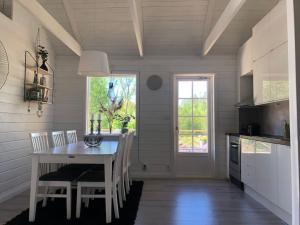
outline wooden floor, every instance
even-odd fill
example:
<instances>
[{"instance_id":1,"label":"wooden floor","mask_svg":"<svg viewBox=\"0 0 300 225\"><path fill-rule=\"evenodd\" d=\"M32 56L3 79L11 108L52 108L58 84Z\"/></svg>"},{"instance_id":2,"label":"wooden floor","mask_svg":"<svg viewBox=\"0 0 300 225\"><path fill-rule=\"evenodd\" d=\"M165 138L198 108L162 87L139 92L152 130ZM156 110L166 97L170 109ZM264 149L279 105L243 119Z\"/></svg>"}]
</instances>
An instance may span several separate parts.
<instances>
[{"instance_id":1,"label":"wooden floor","mask_svg":"<svg viewBox=\"0 0 300 225\"><path fill-rule=\"evenodd\" d=\"M136 222L136 225L282 225L286 224L261 205L246 195L234 186L224 181L206 180L146 180ZM28 208L29 200L28 191L4 203L0 204L0 224L4 224L8 220L18 214L23 210Z\"/></svg>"}]
</instances>

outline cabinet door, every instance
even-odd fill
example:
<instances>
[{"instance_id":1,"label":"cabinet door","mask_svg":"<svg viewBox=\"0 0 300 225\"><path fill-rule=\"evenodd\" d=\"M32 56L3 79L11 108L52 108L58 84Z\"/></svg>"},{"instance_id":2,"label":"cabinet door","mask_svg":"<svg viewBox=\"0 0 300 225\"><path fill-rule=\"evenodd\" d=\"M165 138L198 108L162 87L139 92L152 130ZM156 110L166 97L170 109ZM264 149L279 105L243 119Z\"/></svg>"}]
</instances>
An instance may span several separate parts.
<instances>
[{"instance_id":1,"label":"cabinet door","mask_svg":"<svg viewBox=\"0 0 300 225\"><path fill-rule=\"evenodd\" d=\"M271 45L270 41L272 38L272 37L269 31L270 27L270 14L267 14L259 23L254 26L253 31L253 60L255 61L259 59L268 53L271 49Z\"/></svg>"},{"instance_id":2,"label":"cabinet door","mask_svg":"<svg viewBox=\"0 0 300 225\"><path fill-rule=\"evenodd\" d=\"M241 145L240 143L241 153L241 181L246 184L248 183L248 177L247 173L248 173L247 169L248 161L248 154L247 154L249 146L248 144L248 140L244 139L241 139Z\"/></svg>"},{"instance_id":3,"label":"cabinet door","mask_svg":"<svg viewBox=\"0 0 300 225\"><path fill-rule=\"evenodd\" d=\"M288 38L287 31L287 16L286 1L284 0L283 1L279 1L279 3L271 10L270 14L269 33L270 33L272 38L269 40L272 47L272 49L274 49L286 42L287 42Z\"/></svg>"},{"instance_id":4,"label":"cabinet door","mask_svg":"<svg viewBox=\"0 0 300 225\"><path fill-rule=\"evenodd\" d=\"M270 68L269 72L271 84L271 100L274 101L288 100L289 98L289 90L288 63L288 46L287 41L286 43L280 46L270 53L270 64L269 62Z\"/></svg>"},{"instance_id":5,"label":"cabinet door","mask_svg":"<svg viewBox=\"0 0 300 225\"><path fill-rule=\"evenodd\" d=\"M255 105L258 105L270 102L271 98L271 85L269 73L269 55L267 55L254 62L253 71L253 85L254 101Z\"/></svg>"},{"instance_id":6,"label":"cabinet door","mask_svg":"<svg viewBox=\"0 0 300 225\"><path fill-rule=\"evenodd\" d=\"M241 141L241 149L242 153L241 160L241 172L242 182L253 188L255 188L255 147L255 141L251 140L243 139Z\"/></svg>"},{"instance_id":7,"label":"cabinet door","mask_svg":"<svg viewBox=\"0 0 300 225\"><path fill-rule=\"evenodd\" d=\"M256 170L259 171L256 175L256 191L275 204L277 203L277 178L276 174L277 168L277 162L276 145L269 143L262 142L256 141Z\"/></svg>"},{"instance_id":8,"label":"cabinet door","mask_svg":"<svg viewBox=\"0 0 300 225\"><path fill-rule=\"evenodd\" d=\"M292 198L291 194L292 190L291 177L291 155L290 148L289 146L277 145L277 155L278 177L278 204L282 209L291 214L292 212Z\"/></svg>"}]
</instances>

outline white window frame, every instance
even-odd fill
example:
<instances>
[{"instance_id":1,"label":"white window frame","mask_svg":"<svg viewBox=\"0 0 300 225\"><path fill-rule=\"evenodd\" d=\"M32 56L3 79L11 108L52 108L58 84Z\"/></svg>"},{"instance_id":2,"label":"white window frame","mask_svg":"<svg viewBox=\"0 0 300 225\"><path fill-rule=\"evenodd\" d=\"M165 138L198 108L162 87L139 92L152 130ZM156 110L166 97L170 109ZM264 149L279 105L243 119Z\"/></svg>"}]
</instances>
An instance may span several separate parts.
<instances>
[{"instance_id":1,"label":"white window frame","mask_svg":"<svg viewBox=\"0 0 300 225\"><path fill-rule=\"evenodd\" d=\"M181 156L190 156L192 157L197 156L214 158L215 142L215 113L214 90L215 92L214 83L214 74L204 74L201 73L197 74L175 74L174 83L174 110L173 108L174 116L174 138L175 154ZM178 86L178 80L195 80L199 76L199 80L206 79L208 80L208 94L207 98L208 102L208 153L194 152L179 152L178 140L179 134L176 128L178 127L178 91L179 93Z\"/></svg>"},{"instance_id":2,"label":"white window frame","mask_svg":"<svg viewBox=\"0 0 300 225\"><path fill-rule=\"evenodd\" d=\"M136 78L136 124L135 135L136 135L139 129L139 116L140 118L139 111L139 104L140 106L139 97L139 74L138 72L130 71L112 71L112 75L110 76L121 77L124 75L135 76ZM89 134L88 117L89 97L89 78L91 77L86 77L86 82L85 80L86 85L85 96L85 105L84 124L84 130L86 134ZM110 134L106 132L100 134L107 136L117 136L120 134L118 133L114 133ZM111 77L109 76L101 76L104 77Z\"/></svg>"}]
</instances>

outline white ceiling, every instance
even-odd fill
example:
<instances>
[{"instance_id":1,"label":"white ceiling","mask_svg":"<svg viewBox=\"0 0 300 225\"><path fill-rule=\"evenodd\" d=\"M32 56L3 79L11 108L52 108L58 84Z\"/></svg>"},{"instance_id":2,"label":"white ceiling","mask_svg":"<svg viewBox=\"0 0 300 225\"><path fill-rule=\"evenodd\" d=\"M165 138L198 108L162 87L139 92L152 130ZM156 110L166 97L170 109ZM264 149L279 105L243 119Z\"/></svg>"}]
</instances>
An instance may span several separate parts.
<instances>
[{"instance_id":1,"label":"white ceiling","mask_svg":"<svg viewBox=\"0 0 300 225\"><path fill-rule=\"evenodd\" d=\"M141 0L142 9L144 53L146 55L201 55L203 42L216 22L230 0ZM131 19L128 0L67 0L74 15L74 23L76 24L79 34L79 41L83 49L90 50L100 50L105 51L114 56L124 55L129 56L138 56L139 53ZM248 0L213 48L209 54L235 54L239 46L251 36L251 29L279 0ZM69 32L75 37L71 27L70 21L65 10L62 0L38 0L65 28ZM53 37L52 38L57 54L71 54L71 52L61 43Z\"/></svg>"}]
</instances>

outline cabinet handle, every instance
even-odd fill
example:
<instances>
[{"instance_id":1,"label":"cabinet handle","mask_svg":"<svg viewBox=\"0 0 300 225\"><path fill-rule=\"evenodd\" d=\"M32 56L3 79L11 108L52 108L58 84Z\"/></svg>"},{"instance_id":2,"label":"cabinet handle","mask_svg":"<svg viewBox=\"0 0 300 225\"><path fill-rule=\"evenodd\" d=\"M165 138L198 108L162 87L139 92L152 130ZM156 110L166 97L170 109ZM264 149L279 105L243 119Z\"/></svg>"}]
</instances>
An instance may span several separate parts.
<instances>
[{"instance_id":1,"label":"cabinet handle","mask_svg":"<svg viewBox=\"0 0 300 225\"><path fill-rule=\"evenodd\" d=\"M71 155L69 156L67 157L69 158L75 158L75 156Z\"/></svg>"}]
</instances>

